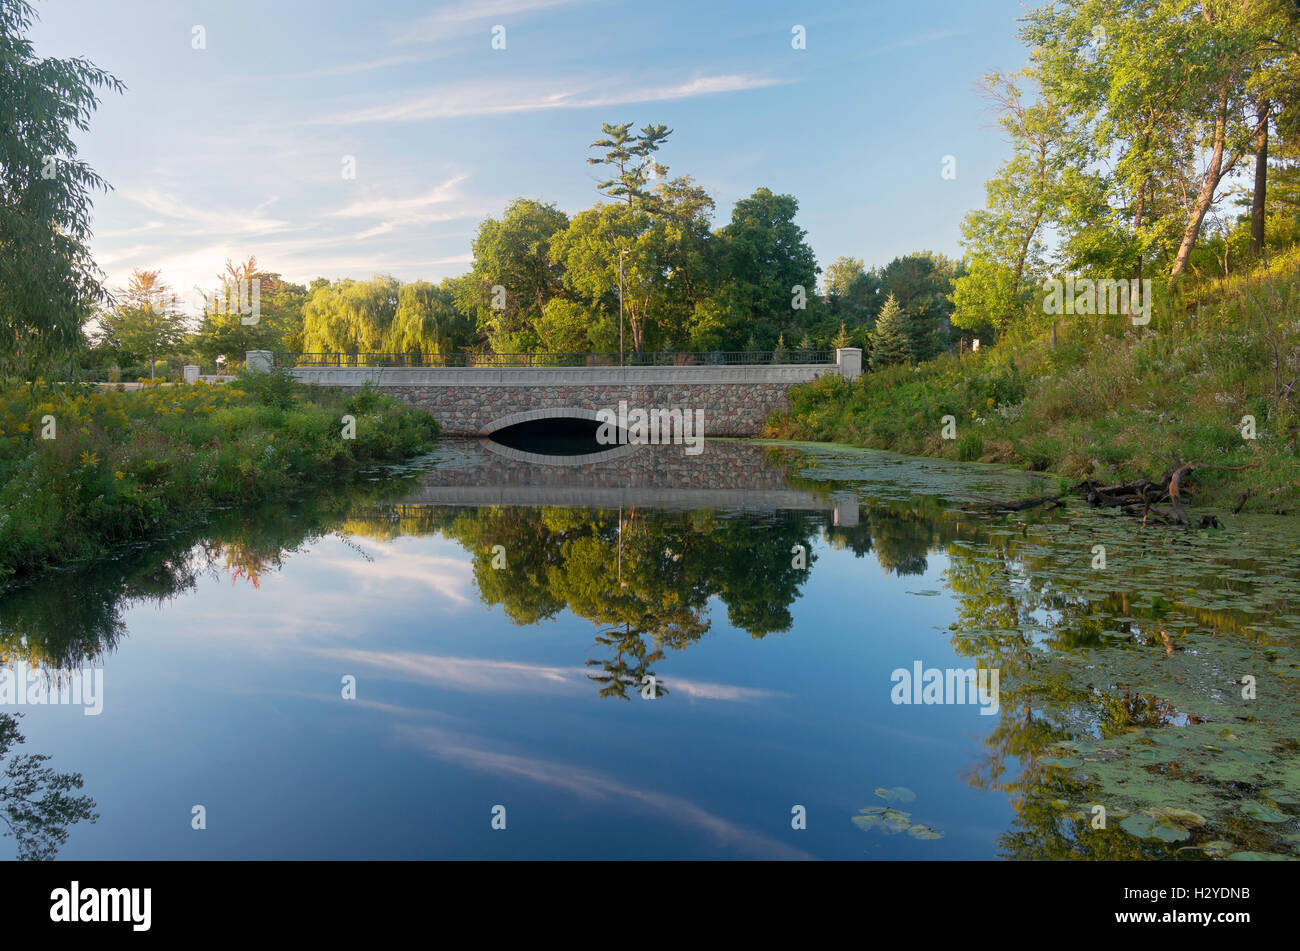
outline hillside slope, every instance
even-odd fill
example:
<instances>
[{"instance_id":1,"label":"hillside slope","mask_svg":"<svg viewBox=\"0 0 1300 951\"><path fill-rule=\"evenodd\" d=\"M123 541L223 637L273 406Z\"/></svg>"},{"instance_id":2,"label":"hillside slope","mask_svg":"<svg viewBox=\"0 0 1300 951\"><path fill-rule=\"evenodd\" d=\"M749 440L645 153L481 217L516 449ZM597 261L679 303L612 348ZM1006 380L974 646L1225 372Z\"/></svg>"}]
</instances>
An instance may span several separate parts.
<instances>
[{"instance_id":1,"label":"hillside slope","mask_svg":"<svg viewBox=\"0 0 1300 951\"><path fill-rule=\"evenodd\" d=\"M1110 482L1160 475L1183 461L1225 468L1197 470L1190 484L1193 503L1278 513L1300 511L1300 248L1262 269L1177 293L1161 291L1148 326L1133 326L1127 317L1058 317L1056 342L1051 341L1051 317L1033 314L995 347L867 374L853 384L829 376L791 391L791 409L768 420L767 435L779 438L836 442L920 455L1004 463L1060 476L1063 485L1090 477Z\"/></svg>"}]
</instances>

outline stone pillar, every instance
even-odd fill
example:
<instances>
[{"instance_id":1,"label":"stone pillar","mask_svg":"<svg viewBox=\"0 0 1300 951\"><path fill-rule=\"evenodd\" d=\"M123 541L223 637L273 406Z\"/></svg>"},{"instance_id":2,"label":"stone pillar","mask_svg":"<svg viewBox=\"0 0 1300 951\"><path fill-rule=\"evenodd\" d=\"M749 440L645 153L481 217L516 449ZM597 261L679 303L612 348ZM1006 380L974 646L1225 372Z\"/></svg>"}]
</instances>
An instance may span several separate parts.
<instances>
[{"instance_id":1,"label":"stone pillar","mask_svg":"<svg viewBox=\"0 0 1300 951\"><path fill-rule=\"evenodd\" d=\"M183 376L184 382L190 384L197 383L200 375L200 367L196 365L185 365L183 368Z\"/></svg>"},{"instance_id":2,"label":"stone pillar","mask_svg":"<svg viewBox=\"0 0 1300 951\"><path fill-rule=\"evenodd\" d=\"M841 348L836 350L836 363L843 378L851 381L856 379L862 374L862 348Z\"/></svg>"},{"instance_id":3,"label":"stone pillar","mask_svg":"<svg viewBox=\"0 0 1300 951\"><path fill-rule=\"evenodd\" d=\"M859 505L856 498L851 500L838 500L834 502L833 511L833 524L838 527L856 527L859 523Z\"/></svg>"},{"instance_id":4,"label":"stone pillar","mask_svg":"<svg viewBox=\"0 0 1300 951\"><path fill-rule=\"evenodd\" d=\"M251 372L269 372L273 367L273 355L272 351L259 350L257 351L246 351L246 369Z\"/></svg>"}]
</instances>

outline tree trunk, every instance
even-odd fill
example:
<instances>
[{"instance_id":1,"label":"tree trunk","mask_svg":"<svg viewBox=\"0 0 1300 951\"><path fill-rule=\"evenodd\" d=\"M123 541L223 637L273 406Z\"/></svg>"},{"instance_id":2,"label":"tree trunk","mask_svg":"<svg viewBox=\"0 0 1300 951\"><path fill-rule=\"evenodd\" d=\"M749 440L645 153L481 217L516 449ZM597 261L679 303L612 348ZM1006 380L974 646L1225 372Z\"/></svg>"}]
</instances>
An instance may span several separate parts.
<instances>
[{"instance_id":1,"label":"tree trunk","mask_svg":"<svg viewBox=\"0 0 1300 951\"><path fill-rule=\"evenodd\" d=\"M1271 104L1267 99L1260 102L1259 123L1255 138L1255 177L1251 211L1251 227L1250 250L1252 257L1259 257L1263 252L1265 237L1265 218L1267 183L1268 137L1268 124L1271 111Z\"/></svg>"},{"instance_id":2,"label":"tree trunk","mask_svg":"<svg viewBox=\"0 0 1300 951\"><path fill-rule=\"evenodd\" d=\"M1139 237L1144 217L1146 200L1147 179L1144 177L1137 194L1133 230L1135 239ZM1140 250L1135 264L1133 275L1134 280L1140 282L1142 278L1143 266L1143 254Z\"/></svg>"},{"instance_id":3,"label":"tree trunk","mask_svg":"<svg viewBox=\"0 0 1300 951\"><path fill-rule=\"evenodd\" d=\"M1215 191L1224 174L1224 155L1227 119L1227 104L1228 90L1226 82L1220 86L1216 113L1213 149L1210 164L1206 171L1203 181L1184 232L1182 240L1170 273L1171 280L1181 274L1185 269L1197 239L1204 218L1213 202Z\"/></svg>"}]
</instances>

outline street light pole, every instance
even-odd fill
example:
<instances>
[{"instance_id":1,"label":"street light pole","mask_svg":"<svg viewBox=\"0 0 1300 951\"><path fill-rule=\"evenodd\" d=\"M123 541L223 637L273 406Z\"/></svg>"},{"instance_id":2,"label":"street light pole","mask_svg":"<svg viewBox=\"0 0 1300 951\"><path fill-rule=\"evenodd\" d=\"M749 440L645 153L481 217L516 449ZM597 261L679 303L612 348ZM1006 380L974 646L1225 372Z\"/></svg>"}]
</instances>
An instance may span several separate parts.
<instances>
[{"instance_id":1,"label":"street light pole","mask_svg":"<svg viewBox=\"0 0 1300 951\"><path fill-rule=\"evenodd\" d=\"M620 367L625 366L624 347L624 288L623 259L628 249L621 249L619 255L619 289L620 311Z\"/></svg>"}]
</instances>

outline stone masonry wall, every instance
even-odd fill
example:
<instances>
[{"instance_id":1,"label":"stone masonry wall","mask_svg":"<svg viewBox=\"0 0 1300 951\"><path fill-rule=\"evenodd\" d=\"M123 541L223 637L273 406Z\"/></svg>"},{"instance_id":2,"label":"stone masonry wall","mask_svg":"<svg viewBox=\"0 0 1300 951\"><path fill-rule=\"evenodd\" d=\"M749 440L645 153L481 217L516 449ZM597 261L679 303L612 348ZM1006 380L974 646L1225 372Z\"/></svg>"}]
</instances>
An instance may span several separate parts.
<instances>
[{"instance_id":1,"label":"stone masonry wall","mask_svg":"<svg viewBox=\"0 0 1300 951\"><path fill-rule=\"evenodd\" d=\"M775 410L788 408L787 392L791 383L773 382L765 383L688 383L532 386L433 386L380 384L379 389L412 406L427 409L441 424L448 435L481 435L503 418L528 411L574 409L617 411L620 400L626 400L629 409L703 410L705 436L759 436L766 417Z\"/></svg>"}]
</instances>

